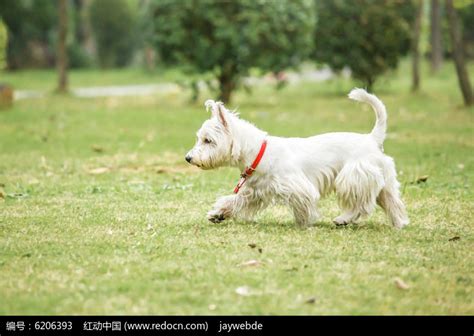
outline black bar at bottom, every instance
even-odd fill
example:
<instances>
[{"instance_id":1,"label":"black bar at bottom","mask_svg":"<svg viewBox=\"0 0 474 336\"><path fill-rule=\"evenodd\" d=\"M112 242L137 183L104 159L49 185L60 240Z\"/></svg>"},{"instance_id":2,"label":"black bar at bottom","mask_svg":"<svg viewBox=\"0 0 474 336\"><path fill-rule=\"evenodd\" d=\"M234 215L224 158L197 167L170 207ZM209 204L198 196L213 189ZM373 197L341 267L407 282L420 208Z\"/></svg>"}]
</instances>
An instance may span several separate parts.
<instances>
[{"instance_id":1,"label":"black bar at bottom","mask_svg":"<svg viewBox=\"0 0 474 336\"><path fill-rule=\"evenodd\" d=\"M92 335L104 334L113 335L127 334L138 335L163 334L186 335L251 335L255 334L262 335L288 334L303 335L393 335L401 336L412 335L474 335L474 318L470 316L0 316L0 336L29 335Z\"/></svg>"}]
</instances>

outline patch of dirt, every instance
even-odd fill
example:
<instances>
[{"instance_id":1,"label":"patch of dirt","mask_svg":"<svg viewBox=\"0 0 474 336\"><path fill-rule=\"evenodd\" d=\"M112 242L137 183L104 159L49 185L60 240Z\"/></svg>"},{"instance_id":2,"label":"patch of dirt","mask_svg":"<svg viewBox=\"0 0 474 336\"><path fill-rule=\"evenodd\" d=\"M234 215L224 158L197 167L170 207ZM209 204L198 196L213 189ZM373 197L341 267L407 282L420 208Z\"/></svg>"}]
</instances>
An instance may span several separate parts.
<instances>
[{"instance_id":1,"label":"patch of dirt","mask_svg":"<svg viewBox=\"0 0 474 336\"><path fill-rule=\"evenodd\" d=\"M125 155L121 154L117 154L112 156L105 156L97 157L92 159L84 165L84 170L90 174L97 175L106 173L117 172L134 174L144 172L158 174L184 174L197 173L200 171L197 167L184 163L183 156L173 152L164 152L159 155L153 156L147 156L143 158L139 158L137 154L129 154Z\"/></svg>"},{"instance_id":2,"label":"patch of dirt","mask_svg":"<svg viewBox=\"0 0 474 336\"><path fill-rule=\"evenodd\" d=\"M187 166L160 166L156 168L156 172L159 174L163 174L188 173L195 173L199 172L199 168L189 165Z\"/></svg>"}]
</instances>

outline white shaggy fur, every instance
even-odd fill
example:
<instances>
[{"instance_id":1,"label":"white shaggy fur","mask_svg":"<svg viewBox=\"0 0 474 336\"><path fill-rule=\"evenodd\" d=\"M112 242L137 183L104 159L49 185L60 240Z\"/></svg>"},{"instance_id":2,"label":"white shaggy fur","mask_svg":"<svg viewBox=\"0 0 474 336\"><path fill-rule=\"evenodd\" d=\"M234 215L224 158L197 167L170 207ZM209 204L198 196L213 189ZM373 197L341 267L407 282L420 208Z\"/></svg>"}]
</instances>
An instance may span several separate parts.
<instances>
[{"instance_id":1,"label":"white shaggy fur","mask_svg":"<svg viewBox=\"0 0 474 336\"><path fill-rule=\"evenodd\" d=\"M387 117L385 107L378 98L362 89L353 89L349 94L349 98L370 104L375 111L377 120L371 133L365 134L340 132L323 134L307 138L283 138L269 135L225 108L222 103L209 100L205 103L206 108L212 112L212 117L204 122L197 134L197 142L185 157L187 161L203 169L211 169L223 166L237 167L242 171L253 162L259 150L263 140L267 139L267 148L260 163L253 175L249 177L238 193L218 198L212 210L208 212L208 219L214 223L233 217L251 218L255 213L273 202L283 202L292 209L296 222L302 226L314 224L320 217L317 208L318 200L333 191L337 193L342 214L333 220L338 226L354 222L362 216L370 215L377 203L384 209L394 226L400 228L409 223L405 208L400 196L395 167L393 159L383 153L383 142L385 138Z\"/></svg>"}]
</instances>

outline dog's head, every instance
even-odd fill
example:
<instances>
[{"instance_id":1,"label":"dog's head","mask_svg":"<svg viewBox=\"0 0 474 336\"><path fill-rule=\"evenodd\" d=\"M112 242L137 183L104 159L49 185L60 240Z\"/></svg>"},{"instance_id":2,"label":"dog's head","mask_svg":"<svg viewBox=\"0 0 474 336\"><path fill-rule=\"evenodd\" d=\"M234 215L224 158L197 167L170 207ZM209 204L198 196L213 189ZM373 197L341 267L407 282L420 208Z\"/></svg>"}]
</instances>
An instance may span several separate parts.
<instances>
[{"instance_id":1,"label":"dog's head","mask_svg":"<svg viewBox=\"0 0 474 336\"><path fill-rule=\"evenodd\" d=\"M223 166L228 165L231 159L233 143L230 125L232 117L232 113L227 110L222 102L216 102L212 100L206 100L205 105L206 109L211 112L211 118L205 121L197 133L197 140L194 146L186 155L186 161L202 169L212 169Z\"/></svg>"}]
</instances>

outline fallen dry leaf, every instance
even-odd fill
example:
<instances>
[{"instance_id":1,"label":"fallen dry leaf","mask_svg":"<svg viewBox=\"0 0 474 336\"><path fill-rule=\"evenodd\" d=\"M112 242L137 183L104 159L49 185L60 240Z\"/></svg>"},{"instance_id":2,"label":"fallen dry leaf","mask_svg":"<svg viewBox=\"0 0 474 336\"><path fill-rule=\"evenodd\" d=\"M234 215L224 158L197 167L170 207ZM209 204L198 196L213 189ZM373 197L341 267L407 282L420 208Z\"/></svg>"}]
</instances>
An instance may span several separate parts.
<instances>
[{"instance_id":1,"label":"fallen dry leaf","mask_svg":"<svg viewBox=\"0 0 474 336\"><path fill-rule=\"evenodd\" d=\"M395 280L395 284L399 289L406 290L410 288L411 287L402 280L403 279L397 278Z\"/></svg>"},{"instance_id":2,"label":"fallen dry leaf","mask_svg":"<svg viewBox=\"0 0 474 336\"><path fill-rule=\"evenodd\" d=\"M250 296L250 288L247 286L241 286L237 288L236 287L235 293L242 296Z\"/></svg>"},{"instance_id":3,"label":"fallen dry leaf","mask_svg":"<svg viewBox=\"0 0 474 336\"><path fill-rule=\"evenodd\" d=\"M428 175L425 175L418 177L415 182L415 183L420 184L418 183L423 183L427 181L429 176Z\"/></svg>"},{"instance_id":4,"label":"fallen dry leaf","mask_svg":"<svg viewBox=\"0 0 474 336\"><path fill-rule=\"evenodd\" d=\"M238 265L238 266L243 267L251 266L252 267L259 266L263 264L260 261L256 260L250 260L245 262L244 262Z\"/></svg>"},{"instance_id":5,"label":"fallen dry leaf","mask_svg":"<svg viewBox=\"0 0 474 336\"><path fill-rule=\"evenodd\" d=\"M87 172L94 175L96 175L103 174L108 172L111 170L107 167L100 167L98 168L91 169Z\"/></svg>"},{"instance_id":6,"label":"fallen dry leaf","mask_svg":"<svg viewBox=\"0 0 474 336\"><path fill-rule=\"evenodd\" d=\"M218 307L214 304L210 304L208 307L209 310L213 311Z\"/></svg>"},{"instance_id":7,"label":"fallen dry leaf","mask_svg":"<svg viewBox=\"0 0 474 336\"><path fill-rule=\"evenodd\" d=\"M298 271L298 267L293 266L293 267L285 269L285 271L290 272L294 271Z\"/></svg>"},{"instance_id":8,"label":"fallen dry leaf","mask_svg":"<svg viewBox=\"0 0 474 336\"><path fill-rule=\"evenodd\" d=\"M99 153L103 153L104 152L104 148L101 146L94 144L91 147L91 149L95 152Z\"/></svg>"},{"instance_id":9,"label":"fallen dry leaf","mask_svg":"<svg viewBox=\"0 0 474 336\"><path fill-rule=\"evenodd\" d=\"M311 297L304 302L307 304L314 304L316 301L316 297Z\"/></svg>"},{"instance_id":10,"label":"fallen dry leaf","mask_svg":"<svg viewBox=\"0 0 474 336\"><path fill-rule=\"evenodd\" d=\"M451 238L447 241L456 241L462 239L458 236L455 236Z\"/></svg>"}]
</instances>

